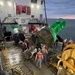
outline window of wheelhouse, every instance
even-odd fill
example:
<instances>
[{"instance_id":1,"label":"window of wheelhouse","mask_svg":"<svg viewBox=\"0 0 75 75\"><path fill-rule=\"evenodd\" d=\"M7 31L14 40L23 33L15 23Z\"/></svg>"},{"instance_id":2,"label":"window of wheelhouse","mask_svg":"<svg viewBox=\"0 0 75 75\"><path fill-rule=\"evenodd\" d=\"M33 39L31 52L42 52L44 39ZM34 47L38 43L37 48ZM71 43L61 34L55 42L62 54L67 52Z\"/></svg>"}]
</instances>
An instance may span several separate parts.
<instances>
[{"instance_id":1,"label":"window of wheelhouse","mask_svg":"<svg viewBox=\"0 0 75 75\"><path fill-rule=\"evenodd\" d=\"M43 4L43 0L41 0L41 6Z\"/></svg>"},{"instance_id":2,"label":"window of wheelhouse","mask_svg":"<svg viewBox=\"0 0 75 75\"><path fill-rule=\"evenodd\" d=\"M34 15L31 15L31 18L34 18Z\"/></svg>"},{"instance_id":3,"label":"window of wheelhouse","mask_svg":"<svg viewBox=\"0 0 75 75\"><path fill-rule=\"evenodd\" d=\"M31 3L37 3L37 0L31 0Z\"/></svg>"}]
</instances>

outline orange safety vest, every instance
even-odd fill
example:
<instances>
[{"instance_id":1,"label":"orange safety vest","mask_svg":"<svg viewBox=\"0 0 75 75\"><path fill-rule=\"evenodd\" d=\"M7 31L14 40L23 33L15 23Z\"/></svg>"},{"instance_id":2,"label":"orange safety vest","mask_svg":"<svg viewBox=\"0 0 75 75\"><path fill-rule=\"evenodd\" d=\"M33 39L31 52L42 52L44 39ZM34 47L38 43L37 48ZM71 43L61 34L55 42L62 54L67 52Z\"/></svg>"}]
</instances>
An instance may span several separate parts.
<instances>
[{"instance_id":1,"label":"orange safety vest","mask_svg":"<svg viewBox=\"0 0 75 75\"><path fill-rule=\"evenodd\" d=\"M37 57L38 59L42 59L42 53L37 53Z\"/></svg>"}]
</instances>

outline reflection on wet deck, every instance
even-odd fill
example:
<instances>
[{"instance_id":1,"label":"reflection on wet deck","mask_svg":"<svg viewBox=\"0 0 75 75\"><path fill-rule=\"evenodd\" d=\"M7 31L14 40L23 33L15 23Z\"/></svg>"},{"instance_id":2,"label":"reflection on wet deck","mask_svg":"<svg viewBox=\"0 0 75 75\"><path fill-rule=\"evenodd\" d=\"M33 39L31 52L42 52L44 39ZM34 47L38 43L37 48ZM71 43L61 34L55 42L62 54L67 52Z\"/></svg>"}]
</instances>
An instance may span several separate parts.
<instances>
[{"instance_id":1,"label":"reflection on wet deck","mask_svg":"<svg viewBox=\"0 0 75 75\"><path fill-rule=\"evenodd\" d=\"M11 72L11 68L12 69L16 68L18 70L19 69L21 73L22 70L21 69L24 62L23 63L23 59L21 51L18 47L13 47L15 46L12 47L7 49L7 48L3 50L2 51L4 62L3 61L4 67L8 72ZM22 73L21 75L23 75Z\"/></svg>"},{"instance_id":2,"label":"reflection on wet deck","mask_svg":"<svg viewBox=\"0 0 75 75\"><path fill-rule=\"evenodd\" d=\"M3 61L4 69L11 73L11 69L15 70L14 71L14 75L54 75L53 72L51 72L49 68L45 65L43 63L42 69L40 70L35 66L35 62L34 62L30 60L25 60L24 62L24 58L22 54L21 48L14 46L12 46L12 47L4 49L5 50L2 50L3 57Z\"/></svg>"},{"instance_id":3,"label":"reflection on wet deck","mask_svg":"<svg viewBox=\"0 0 75 75\"><path fill-rule=\"evenodd\" d=\"M20 63L22 60L22 56L21 52L17 49L13 49L9 50L8 54L9 52L8 58L9 56L9 60L11 65L15 65L20 64Z\"/></svg>"}]
</instances>

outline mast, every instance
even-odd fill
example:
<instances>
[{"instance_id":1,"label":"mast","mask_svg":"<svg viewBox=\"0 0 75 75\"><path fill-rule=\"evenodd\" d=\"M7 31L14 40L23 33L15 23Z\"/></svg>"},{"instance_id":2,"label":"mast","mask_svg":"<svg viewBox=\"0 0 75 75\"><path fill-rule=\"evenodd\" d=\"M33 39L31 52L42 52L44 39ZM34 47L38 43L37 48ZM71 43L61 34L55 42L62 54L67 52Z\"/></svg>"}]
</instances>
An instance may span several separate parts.
<instances>
[{"instance_id":1,"label":"mast","mask_svg":"<svg viewBox=\"0 0 75 75\"><path fill-rule=\"evenodd\" d=\"M45 0L44 1L44 5L45 15L46 25L47 23L47 17L46 8L46 4Z\"/></svg>"}]
</instances>

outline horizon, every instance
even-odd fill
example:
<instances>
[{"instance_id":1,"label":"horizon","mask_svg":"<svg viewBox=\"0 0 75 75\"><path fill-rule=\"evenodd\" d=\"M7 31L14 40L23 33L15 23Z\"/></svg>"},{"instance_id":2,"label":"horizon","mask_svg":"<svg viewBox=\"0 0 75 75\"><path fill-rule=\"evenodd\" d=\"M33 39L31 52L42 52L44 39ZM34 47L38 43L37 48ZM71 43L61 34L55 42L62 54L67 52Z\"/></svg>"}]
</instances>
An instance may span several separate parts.
<instances>
[{"instance_id":1,"label":"horizon","mask_svg":"<svg viewBox=\"0 0 75 75\"><path fill-rule=\"evenodd\" d=\"M46 18L49 19L60 19L71 20L75 20L75 19L71 18Z\"/></svg>"},{"instance_id":2,"label":"horizon","mask_svg":"<svg viewBox=\"0 0 75 75\"><path fill-rule=\"evenodd\" d=\"M55 0L57 1L53 0L47 0L45 1L46 7L46 11L48 19L49 18L58 18L71 19L75 19L75 0L70 1L72 0Z\"/></svg>"}]
</instances>

